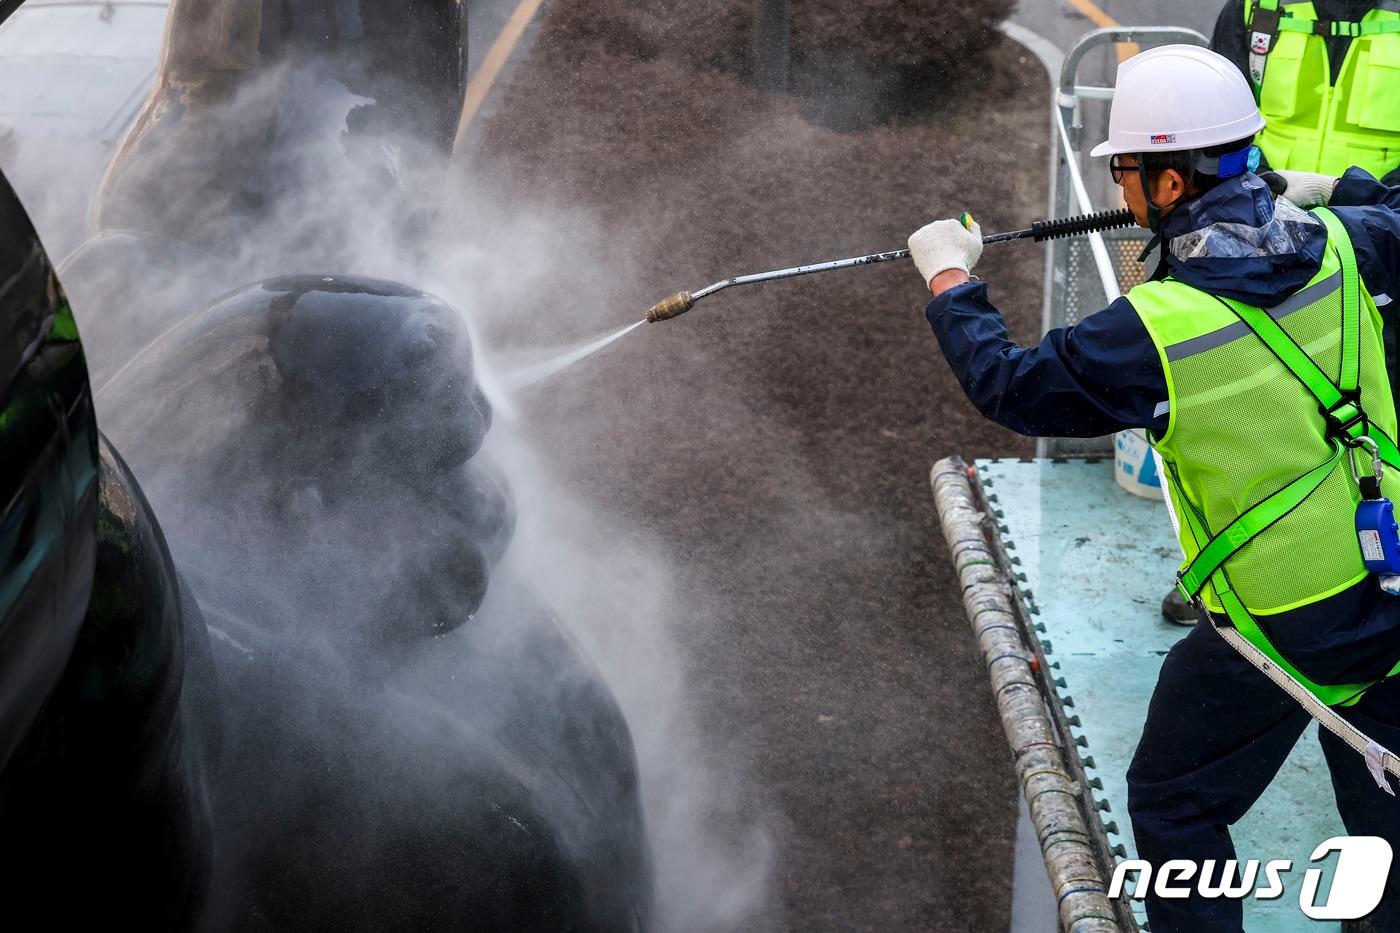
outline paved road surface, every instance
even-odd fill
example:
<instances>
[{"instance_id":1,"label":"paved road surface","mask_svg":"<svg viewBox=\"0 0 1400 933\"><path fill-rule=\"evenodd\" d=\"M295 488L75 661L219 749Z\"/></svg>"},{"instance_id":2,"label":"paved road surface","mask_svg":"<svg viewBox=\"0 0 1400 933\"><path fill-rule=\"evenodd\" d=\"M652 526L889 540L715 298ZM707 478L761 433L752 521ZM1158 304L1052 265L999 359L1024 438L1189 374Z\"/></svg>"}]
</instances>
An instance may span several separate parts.
<instances>
[{"instance_id":1,"label":"paved road surface","mask_svg":"<svg viewBox=\"0 0 1400 933\"><path fill-rule=\"evenodd\" d=\"M1209 36L1212 26L1224 2L1239 2L1239 0L1101 0L1073 3L1068 0L1023 0L1012 20L1033 30L1067 50L1079 36L1097 26L1081 8L1094 10L1123 25L1172 25L1193 28Z\"/></svg>"}]
</instances>

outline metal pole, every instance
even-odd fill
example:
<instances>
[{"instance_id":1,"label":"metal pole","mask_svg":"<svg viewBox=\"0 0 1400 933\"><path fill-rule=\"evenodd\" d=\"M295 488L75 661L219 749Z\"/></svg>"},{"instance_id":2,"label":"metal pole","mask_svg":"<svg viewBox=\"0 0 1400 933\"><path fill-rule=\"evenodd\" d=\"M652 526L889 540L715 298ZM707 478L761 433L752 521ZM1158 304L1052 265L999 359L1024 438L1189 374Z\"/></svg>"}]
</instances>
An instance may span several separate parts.
<instances>
[{"instance_id":1,"label":"metal pole","mask_svg":"<svg viewBox=\"0 0 1400 933\"><path fill-rule=\"evenodd\" d=\"M789 0L758 0L757 23L755 38L756 79L759 86L766 89L782 91L787 89L789 68Z\"/></svg>"},{"instance_id":2,"label":"metal pole","mask_svg":"<svg viewBox=\"0 0 1400 933\"><path fill-rule=\"evenodd\" d=\"M720 281L693 292L679 292L657 303L647 312L646 320L653 323L674 318L690 310L699 299L732 286L752 284L828 271L910 258L910 249L902 249L837 260L739 276ZM1038 222L1025 229L983 236L983 244L992 244L1028 238L1038 241L1078 235L1131 225L1135 222L1131 210L1123 210ZM970 215L964 215L964 224L971 221Z\"/></svg>"}]
</instances>

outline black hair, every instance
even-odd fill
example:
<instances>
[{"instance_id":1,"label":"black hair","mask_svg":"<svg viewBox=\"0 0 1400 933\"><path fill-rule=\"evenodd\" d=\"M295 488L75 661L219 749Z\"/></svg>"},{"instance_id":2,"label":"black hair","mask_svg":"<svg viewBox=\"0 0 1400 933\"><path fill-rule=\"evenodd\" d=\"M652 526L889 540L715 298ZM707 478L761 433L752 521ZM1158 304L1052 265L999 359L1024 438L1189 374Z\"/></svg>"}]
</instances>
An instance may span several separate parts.
<instances>
[{"instance_id":1,"label":"black hair","mask_svg":"<svg viewBox=\"0 0 1400 933\"><path fill-rule=\"evenodd\" d=\"M1208 157L1217 157L1236 152L1253 144L1254 137L1251 133L1247 138L1199 150L1183 150L1167 152L1148 152L1140 154L1141 164L1148 173L1156 174L1169 169L1175 169L1197 193L1208 191L1226 179L1213 175L1206 175L1196 170L1194 162L1197 151Z\"/></svg>"}]
</instances>

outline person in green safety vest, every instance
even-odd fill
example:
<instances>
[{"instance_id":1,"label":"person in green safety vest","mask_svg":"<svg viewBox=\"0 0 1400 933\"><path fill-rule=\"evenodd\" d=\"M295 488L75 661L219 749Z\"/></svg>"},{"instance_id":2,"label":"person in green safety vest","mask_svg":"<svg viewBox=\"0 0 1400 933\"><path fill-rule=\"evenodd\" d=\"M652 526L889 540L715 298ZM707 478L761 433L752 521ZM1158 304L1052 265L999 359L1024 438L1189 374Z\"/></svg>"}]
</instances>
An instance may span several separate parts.
<instances>
[{"instance_id":1,"label":"person in green safety vest","mask_svg":"<svg viewBox=\"0 0 1400 933\"><path fill-rule=\"evenodd\" d=\"M1308 3L1279 0L1227 0L1214 29L1210 48L1233 61L1250 82L1267 126L1256 140L1267 168L1314 172L1340 177L1353 164L1391 185L1400 184L1400 0L1314 0Z\"/></svg>"},{"instance_id":2,"label":"person in green safety vest","mask_svg":"<svg viewBox=\"0 0 1400 933\"><path fill-rule=\"evenodd\" d=\"M1349 834L1379 837L1400 851L1400 799L1383 769L1400 745L1400 606L1386 571L1372 565L1369 530L1400 566L1400 532L1362 526L1360 520L1400 496L1400 452L1386 346L1393 346L1400 271L1400 188L1387 188L1359 167L1340 179L1319 173L1278 171L1285 197L1275 200L1267 182L1251 170L1255 138L1268 132L1248 83L1228 58L1183 44L1152 49L1120 64L1107 141L1098 147L1136 220L1160 239L1163 260L1150 280L1070 327L1052 329L1032 348L1013 343L984 283L969 280L983 245L976 223L942 219L911 235L910 253L934 297L926 313L944 356L970 399L986 417L1026 435L1088 437L1144 428L1163 464L1171 516L1184 557L1178 584L1198 612L1198 624L1164 658L1126 783L1135 854L1160 869L1168 860L1189 859L1217 885L1235 854L1229 831L1263 793L1310 721L1309 711L1252 663L1291 673L1306 701L1371 739L1365 758L1329 729L1320 732L1339 813ZM1240 933L1244 916L1238 898L1161 897L1155 884L1145 897L1152 933ZM1367 921L1377 931L1400 933L1400 886L1394 872Z\"/></svg>"},{"instance_id":3,"label":"person in green safety vest","mask_svg":"<svg viewBox=\"0 0 1400 933\"><path fill-rule=\"evenodd\" d=\"M1312 2L1283 2L1279 0L1227 0L1215 24L1210 48L1232 61L1249 81L1267 126L1254 141L1261 153L1259 172L1268 169L1323 173L1338 176L1355 164L1389 185L1400 184L1400 62L1400 0L1316 0ZM1196 613L1173 588L1162 601L1162 614L1169 622L1194 625Z\"/></svg>"}]
</instances>

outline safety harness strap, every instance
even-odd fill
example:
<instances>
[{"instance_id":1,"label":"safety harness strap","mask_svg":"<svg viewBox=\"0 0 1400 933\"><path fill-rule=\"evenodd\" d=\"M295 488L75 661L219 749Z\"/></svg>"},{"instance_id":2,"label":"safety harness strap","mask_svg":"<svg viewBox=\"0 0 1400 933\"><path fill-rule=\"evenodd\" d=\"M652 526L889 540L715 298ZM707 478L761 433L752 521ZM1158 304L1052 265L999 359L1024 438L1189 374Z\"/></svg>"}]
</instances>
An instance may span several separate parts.
<instances>
[{"instance_id":1,"label":"safety harness strap","mask_svg":"<svg viewBox=\"0 0 1400 933\"><path fill-rule=\"evenodd\" d=\"M1392 468L1400 469L1400 448L1381 428L1370 421L1363 410L1355 387L1345 393L1325 375L1312 359L1271 316L1259 309L1216 296L1218 300L1232 309L1318 401L1320 413L1327 424L1328 435L1349 444L1363 434L1375 442L1381 459ZM1348 334L1356 336L1359 329L1359 308L1349 313L1344 295L1344 316L1350 319L1343 322L1343 357L1346 359ZM1351 354L1359 359L1357 351L1352 349Z\"/></svg>"},{"instance_id":2,"label":"safety harness strap","mask_svg":"<svg viewBox=\"0 0 1400 933\"><path fill-rule=\"evenodd\" d=\"M1208 580L1227 559L1260 533L1275 523L1299 505L1318 488L1341 462L1347 449L1342 445L1336 444L1333 456L1322 464L1299 477L1272 495L1265 498L1237 517L1219 533L1213 536L1178 576L1178 585L1187 599L1194 599Z\"/></svg>"},{"instance_id":3,"label":"safety harness strap","mask_svg":"<svg viewBox=\"0 0 1400 933\"><path fill-rule=\"evenodd\" d=\"M1339 410L1347 400L1343 391L1331 381L1315 362L1268 313L1259 308L1215 296L1225 305L1263 341L1285 367L1314 395L1325 410ZM1344 340L1346 329L1345 324L1343 328Z\"/></svg>"},{"instance_id":4,"label":"safety harness strap","mask_svg":"<svg viewBox=\"0 0 1400 933\"><path fill-rule=\"evenodd\" d=\"M1381 790L1394 797L1396 793L1388 777L1400 778L1400 758L1343 718L1334 710L1325 704L1301 682L1276 664L1244 638L1237 630L1227 626L1215 626L1215 632L1240 655L1297 702L1325 728L1344 742L1364 759L1369 772Z\"/></svg>"},{"instance_id":5,"label":"safety harness strap","mask_svg":"<svg viewBox=\"0 0 1400 933\"><path fill-rule=\"evenodd\" d=\"M1328 244L1336 249L1340 267L1342 312L1341 331L1341 357L1338 383L1334 383L1272 316L1258 308L1216 296L1218 301L1228 307L1258 336L1280 361L1317 398L1329 435L1349 445L1363 434L1375 442L1381 459L1393 468L1400 469L1400 451L1394 441L1368 419L1360 404L1359 393L1361 300L1359 272L1353 247L1341 223L1330 210L1320 207L1313 211L1328 229Z\"/></svg>"},{"instance_id":6,"label":"safety harness strap","mask_svg":"<svg viewBox=\"0 0 1400 933\"><path fill-rule=\"evenodd\" d=\"M1280 9L1280 0L1260 0L1256 3L1246 0L1245 23L1254 32L1269 36L1272 41L1280 31L1331 36L1348 36L1355 37L1400 32L1400 20L1363 21L1331 20L1300 17L1285 9ZM1388 0L1381 0L1374 6L1380 11L1393 13L1400 12L1400 5ZM1271 40L1264 49L1263 55L1272 50Z\"/></svg>"},{"instance_id":7,"label":"safety harness strap","mask_svg":"<svg viewBox=\"0 0 1400 933\"><path fill-rule=\"evenodd\" d=\"M1400 451L1389 437L1366 417L1359 400L1360 321L1361 309L1359 274L1351 241L1334 214L1322 207L1316 213L1329 231L1329 243L1339 254L1342 302L1340 384L1335 384L1271 315L1259 308L1217 297L1238 316L1319 402L1320 412L1326 423L1326 433L1334 448L1333 456L1243 513L1205 545L1177 579L1186 598L1193 600L1216 570L1244 544L1304 501L1331 473L1347 449L1362 434L1372 438L1382 461L1400 470Z\"/></svg>"},{"instance_id":8,"label":"safety harness strap","mask_svg":"<svg viewBox=\"0 0 1400 933\"><path fill-rule=\"evenodd\" d=\"M1250 52L1250 78L1256 101L1260 97L1268 55L1272 52L1278 36L1283 16L1278 0L1258 0L1257 4L1246 0L1245 22L1251 33L1249 40Z\"/></svg>"},{"instance_id":9,"label":"safety harness strap","mask_svg":"<svg viewBox=\"0 0 1400 933\"><path fill-rule=\"evenodd\" d=\"M1362 683L1329 685L1316 684L1304 675L1275 649L1256 621L1227 583L1216 582L1216 590L1231 625L1251 644L1291 677L1300 683L1327 706L1349 706L1355 704L1368 689L1380 680ZM1400 662L1381 679L1386 679L1400 672ZM1220 580L1224 581L1225 573L1219 573Z\"/></svg>"},{"instance_id":10,"label":"safety harness strap","mask_svg":"<svg viewBox=\"0 0 1400 933\"><path fill-rule=\"evenodd\" d=\"M1354 705L1372 684L1320 686L1304 676L1277 651L1232 590L1223 568L1217 572L1213 581L1231 625L1224 625L1213 616L1214 629L1231 647L1295 700L1322 725L1364 758L1376 784L1389 795L1396 796L1386 774L1400 779L1400 758L1341 717L1330 707ZM1205 531L1203 523L1183 496L1188 525L1198 540ZM1179 480L1174 470L1168 470L1168 480L1177 495L1181 495ZM1400 674L1399 663L1383 679Z\"/></svg>"},{"instance_id":11,"label":"safety harness strap","mask_svg":"<svg viewBox=\"0 0 1400 933\"><path fill-rule=\"evenodd\" d=\"M1393 19L1365 22L1311 19L1295 16L1290 11L1280 9L1280 0L1245 0L1245 23L1250 33L1249 41L1250 57L1249 76L1257 101L1260 95L1269 54L1273 51L1280 33L1287 32L1326 36L1359 37L1400 33L1400 20ZM1400 6L1390 0L1380 0L1375 9L1392 13L1400 12Z\"/></svg>"},{"instance_id":12,"label":"safety harness strap","mask_svg":"<svg viewBox=\"0 0 1400 933\"><path fill-rule=\"evenodd\" d=\"M1188 601L1199 606L1199 592L1210 582L1231 624L1249 642L1290 677L1330 707L1354 704L1370 686L1400 674L1399 662L1382 679L1362 684L1320 685L1312 682L1278 653L1231 587L1223 565L1232 555L1303 502L1336 470L1360 435L1371 437L1383 462L1400 470L1400 451L1393 440L1367 418L1359 399L1360 327L1361 304L1359 276L1354 251L1345 230L1332 212L1320 207L1315 212L1323 222L1340 260L1342 312L1339 384L1335 384L1272 316L1258 308L1217 297L1245 323L1318 401L1333 452L1330 458L1248 509L1217 534L1212 536L1185 493L1174 471L1169 471L1170 481L1185 507L1181 510L1196 541L1208 541L1177 578L1178 587Z\"/></svg>"},{"instance_id":13,"label":"safety harness strap","mask_svg":"<svg viewBox=\"0 0 1400 933\"><path fill-rule=\"evenodd\" d=\"M1318 207L1314 213L1323 223L1328 233L1328 241L1337 251L1340 263L1341 281L1342 325L1341 359L1338 387L1344 395L1355 392L1359 384L1360 354L1360 329L1361 307L1359 271L1353 247L1349 236L1335 214L1325 207Z\"/></svg>"},{"instance_id":14,"label":"safety harness strap","mask_svg":"<svg viewBox=\"0 0 1400 933\"><path fill-rule=\"evenodd\" d=\"M1275 28L1279 32L1290 32L1312 34L1323 36L1344 36L1357 37L1400 32L1400 21L1390 20L1363 22L1328 20L1308 20L1285 15L1280 18Z\"/></svg>"},{"instance_id":15,"label":"safety harness strap","mask_svg":"<svg viewBox=\"0 0 1400 933\"><path fill-rule=\"evenodd\" d=\"M1358 701L1368 688L1400 673L1400 662L1378 680L1362 683L1326 685L1314 683L1277 651L1251 614L1233 591L1223 567L1218 564L1208 577L1230 623L1250 644L1327 706L1349 706ZM1186 507L1182 509L1192 533L1199 540L1211 537L1193 508L1183 496ZM1339 444L1333 458L1305 476L1311 476L1320 470L1328 472L1339 464L1346 449ZM1200 586L1187 595L1182 583L1185 574L1178 577L1178 585L1191 603L1199 604L1196 599ZM1175 475L1169 474L1175 495L1183 495ZM1248 537L1253 537L1269 525L1264 525ZM1272 500L1267 499L1259 505L1265 505ZM1281 517L1286 511L1278 514L1274 521ZM1239 547L1230 547L1232 554ZM1249 542L1247 537L1239 546Z\"/></svg>"},{"instance_id":16,"label":"safety harness strap","mask_svg":"<svg viewBox=\"0 0 1400 933\"><path fill-rule=\"evenodd\" d=\"M1392 20L1384 20L1377 22L1350 22L1343 20L1304 20L1286 15L1278 20L1278 32L1306 32L1313 35L1348 35L1353 36L1390 34L1390 32L1400 32L1400 22Z\"/></svg>"}]
</instances>

